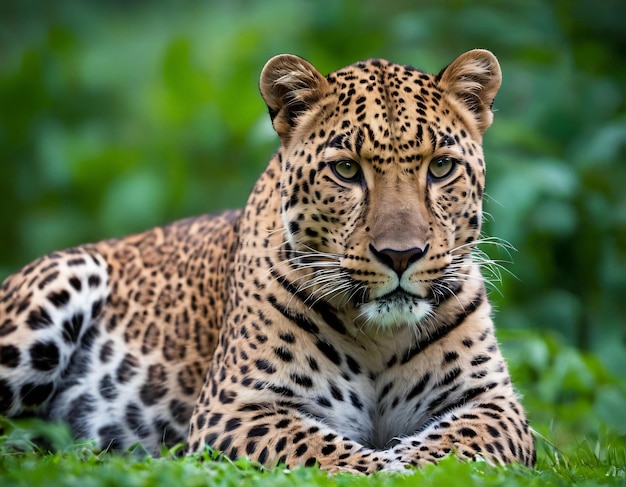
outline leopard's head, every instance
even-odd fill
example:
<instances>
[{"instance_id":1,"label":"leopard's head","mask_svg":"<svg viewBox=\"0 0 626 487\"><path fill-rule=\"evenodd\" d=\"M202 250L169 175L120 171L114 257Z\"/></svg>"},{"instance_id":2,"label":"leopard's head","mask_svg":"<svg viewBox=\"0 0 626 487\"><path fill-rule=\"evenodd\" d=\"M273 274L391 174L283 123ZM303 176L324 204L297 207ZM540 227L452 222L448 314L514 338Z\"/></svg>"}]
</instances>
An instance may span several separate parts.
<instances>
[{"instance_id":1,"label":"leopard's head","mask_svg":"<svg viewBox=\"0 0 626 487\"><path fill-rule=\"evenodd\" d=\"M294 285L312 302L327 302L337 308L353 308L355 321L380 329L419 325L460 292L463 286L481 278L470 252L480 235L485 169L481 138L492 121L492 104L501 82L501 70L493 53L476 49L460 56L435 76L409 67L378 59L358 63L325 76L303 59L290 55L275 56L265 65L259 86L282 144L278 154L280 161L281 218L284 228L283 258L294 270Z\"/></svg>"}]
</instances>

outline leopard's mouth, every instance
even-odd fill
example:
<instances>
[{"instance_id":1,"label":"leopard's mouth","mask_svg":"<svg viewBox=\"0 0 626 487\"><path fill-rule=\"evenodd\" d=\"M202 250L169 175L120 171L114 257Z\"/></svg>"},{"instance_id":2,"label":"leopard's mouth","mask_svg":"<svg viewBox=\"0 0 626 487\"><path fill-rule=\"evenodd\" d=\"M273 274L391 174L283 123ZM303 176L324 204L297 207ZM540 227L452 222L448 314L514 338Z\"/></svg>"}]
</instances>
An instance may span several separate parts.
<instances>
[{"instance_id":1,"label":"leopard's mouth","mask_svg":"<svg viewBox=\"0 0 626 487\"><path fill-rule=\"evenodd\" d=\"M372 325L382 328L392 328L400 326L413 325L418 323L431 313L432 307L430 300L426 298L408 292L404 289L398 287L397 289L382 296L361 304L359 308L364 321Z\"/></svg>"},{"instance_id":2,"label":"leopard's mouth","mask_svg":"<svg viewBox=\"0 0 626 487\"><path fill-rule=\"evenodd\" d=\"M428 298L415 293L410 292L399 285L396 289L374 299L373 302L383 303L389 306L396 306L400 307L405 306L408 304L416 304L419 302L426 301L431 302Z\"/></svg>"},{"instance_id":3,"label":"leopard's mouth","mask_svg":"<svg viewBox=\"0 0 626 487\"><path fill-rule=\"evenodd\" d=\"M412 307L418 305L426 300L420 296L412 294L402 289L398 289L376 299L375 302L392 310L395 308L399 310Z\"/></svg>"},{"instance_id":4,"label":"leopard's mouth","mask_svg":"<svg viewBox=\"0 0 626 487\"><path fill-rule=\"evenodd\" d=\"M376 299L383 300L395 300L416 299L424 299L424 297L418 295L410 292L406 290L399 285L397 288L381 296Z\"/></svg>"}]
</instances>

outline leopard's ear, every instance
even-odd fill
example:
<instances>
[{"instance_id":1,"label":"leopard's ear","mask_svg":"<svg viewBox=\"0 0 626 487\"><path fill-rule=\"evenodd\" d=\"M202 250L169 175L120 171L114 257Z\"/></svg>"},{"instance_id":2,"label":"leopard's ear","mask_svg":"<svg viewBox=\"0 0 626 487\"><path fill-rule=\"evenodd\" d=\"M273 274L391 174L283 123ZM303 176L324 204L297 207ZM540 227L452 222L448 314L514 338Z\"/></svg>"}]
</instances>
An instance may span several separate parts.
<instances>
[{"instance_id":1,"label":"leopard's ear","mask_svg":"<svg viewBox=\"0 0 626 487\"><path fill-rule=\"evenodd\" d=\"M477 122L477 127L481 136L491 124L493 119L492 104L501 84L502 76L500 66L496 58L489 50L475 49L461 55L439 73L439 85L446 91L453 94L464 106L472 112Z\"/></svg>"},{"instance_id":2,"label":"leopard's ear","mask_svg":"<svg viewBox=\"0 0 626 487\"><path fill-rule=\"evenodd\" d=\"M284 143L288 140L291 129L295 126L298 116L307 110L314 103L321 98L328 86L326 78L311 64L298 56L283 54L271 58L263 68L260 79L260 91L268 107L274 128Z\"/></svg>"}]
</instances>

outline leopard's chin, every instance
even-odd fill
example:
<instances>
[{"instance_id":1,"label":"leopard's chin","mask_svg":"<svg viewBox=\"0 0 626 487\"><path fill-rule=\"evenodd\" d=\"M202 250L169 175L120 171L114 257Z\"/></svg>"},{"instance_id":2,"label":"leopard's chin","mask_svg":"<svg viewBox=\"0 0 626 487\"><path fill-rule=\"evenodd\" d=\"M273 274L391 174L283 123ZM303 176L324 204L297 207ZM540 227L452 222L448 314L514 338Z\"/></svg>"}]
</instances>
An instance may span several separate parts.
<instances>
[{"instance_id":1,"label":"leopard's chin","mask_svg":"<svg viewBox=\"0 0 626 487\"><path fill-rule=\"evenodd\" d=\"M385 329L391 329L408 326L411 327L417 325L428 316L432 314L433 308L431 302L426 299L411 295L403 291L397 291L378 298L361 304L358 308L360 313L359 318L365 326L372 328Z\"/></svg>"}]
</instances>

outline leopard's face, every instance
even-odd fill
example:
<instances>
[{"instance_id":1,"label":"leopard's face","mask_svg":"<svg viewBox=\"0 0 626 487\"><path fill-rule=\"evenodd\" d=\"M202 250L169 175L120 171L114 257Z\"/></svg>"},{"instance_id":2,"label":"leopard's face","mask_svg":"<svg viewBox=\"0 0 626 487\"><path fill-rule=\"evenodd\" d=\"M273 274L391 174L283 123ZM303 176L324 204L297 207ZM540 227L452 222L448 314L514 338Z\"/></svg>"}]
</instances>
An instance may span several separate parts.
<instances>
[{"instance_id":1,"label":"leopard's face","mask_svg":"<svg viewBox=\"0 0 626 487\"><path fill-rule=\"evenodd\" d=\"M408 67L374 60L354 65L329 75L319 99L304 110L299 107L287 137L283 137L281 183L281 214L287 251L281 254L299 273L296 284L311 302L327 301L335 308L351 308L356 323L364 327L379 329L418 325L434 315L441 304L454 297L466 281L480 278L471 262L471 250L480 233L485 167L481 145L483 131L475 112L469 109L452 89L444 76L429 75Z\"/></svg>"}]
</instances>

